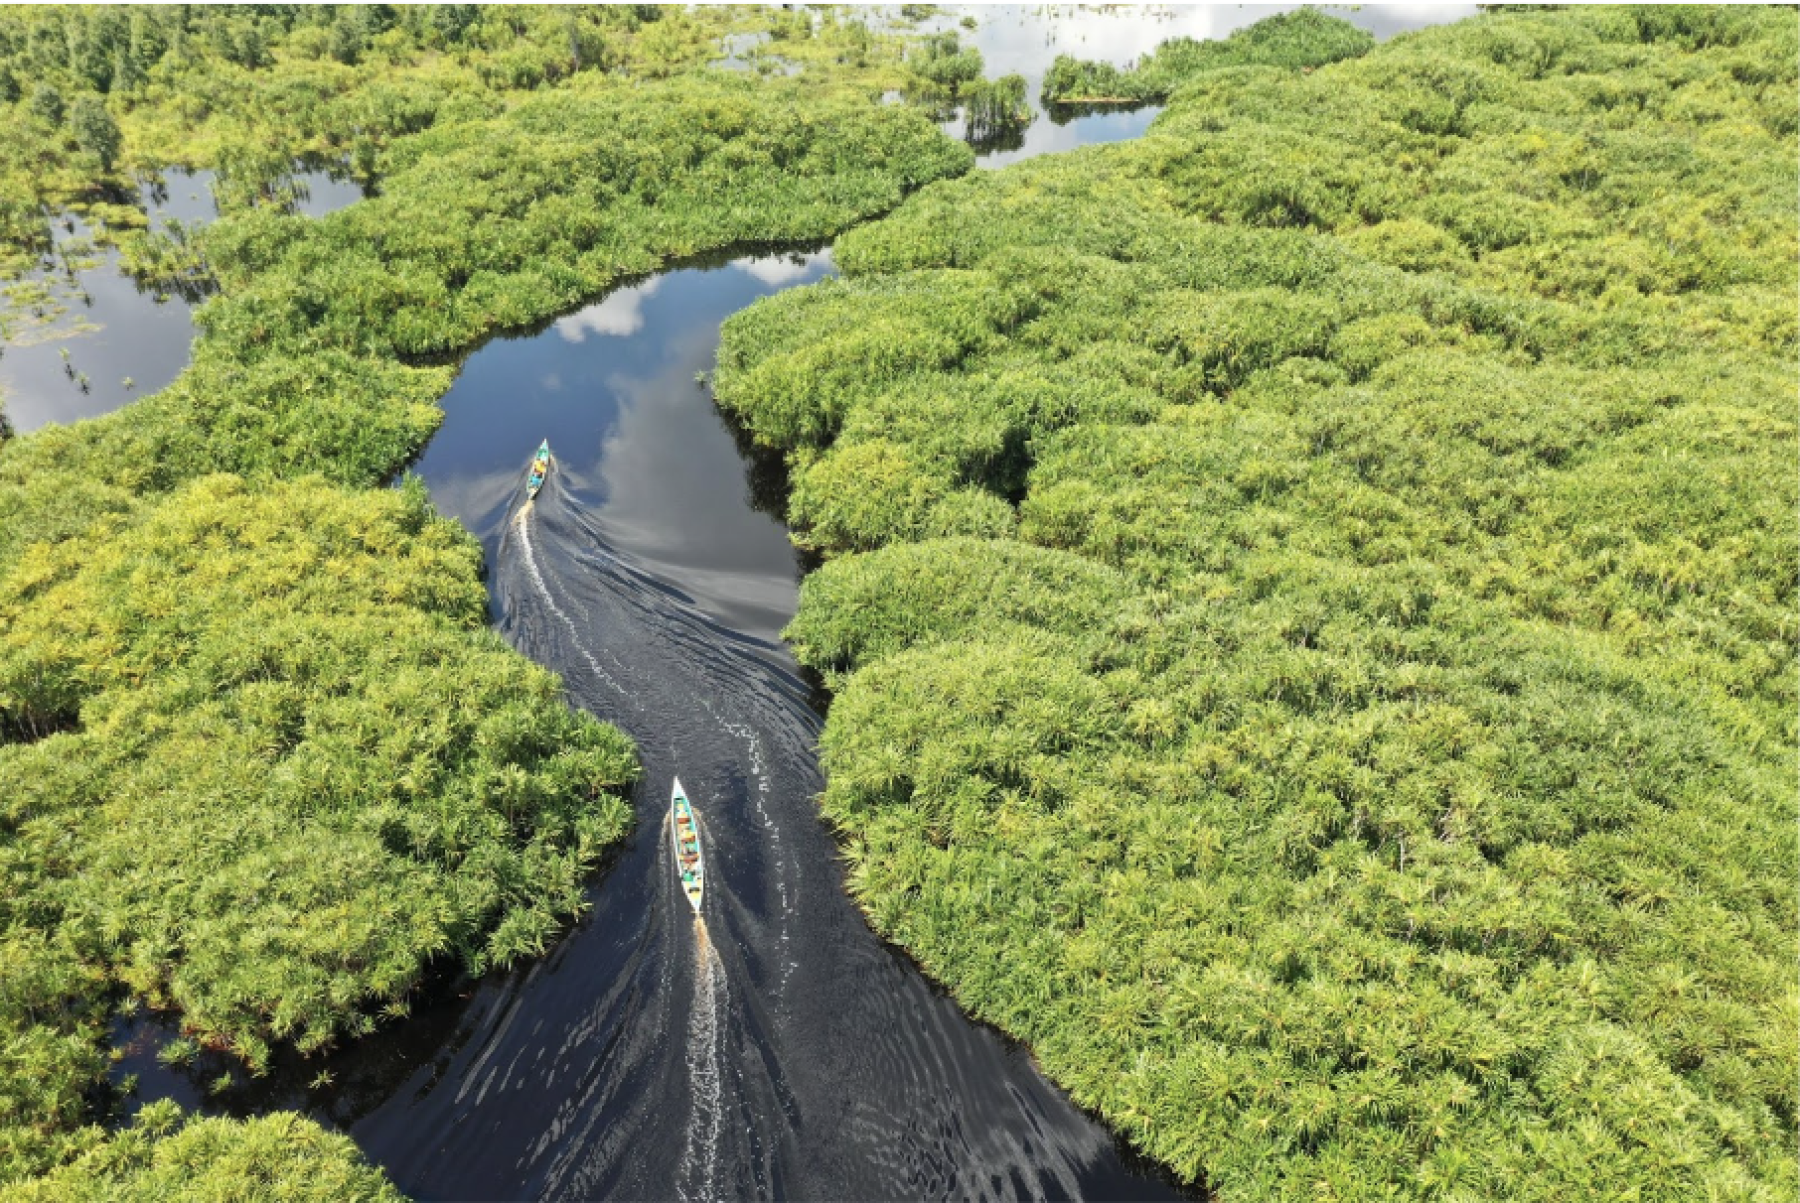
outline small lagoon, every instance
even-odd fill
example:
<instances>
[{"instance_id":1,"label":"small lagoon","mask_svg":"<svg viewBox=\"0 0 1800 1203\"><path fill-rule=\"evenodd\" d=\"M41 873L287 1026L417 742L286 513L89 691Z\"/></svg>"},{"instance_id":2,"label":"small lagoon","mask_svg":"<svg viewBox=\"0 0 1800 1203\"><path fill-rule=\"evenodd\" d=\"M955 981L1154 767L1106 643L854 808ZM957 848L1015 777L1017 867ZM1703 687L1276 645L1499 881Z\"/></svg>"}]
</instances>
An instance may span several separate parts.
<instances>
[{"instance_id":1,"label":"small lagoon","mask_svg":"<svg viewBox=\"0 0 1800 1203\"><path fill-rule=\"evenodd\" d=\"M22 434L49 424L99 416L170 384L188 363L197 330L193 316L199 298L140 284L120 269L117 249L92 246L93 229L76 214L64 214L51 224L56 251L26 282L42 284L63 311L42 324L21 322L0 351L0 406L13 430ZM137 199L153 230L166 231L174 221L189 229L216 218L212 172L174 169L139 183ZM316 218L342 208L365 195L362 186L322 170L304 170L289 178L297 211Z\"/></svg>"}]
</instances>

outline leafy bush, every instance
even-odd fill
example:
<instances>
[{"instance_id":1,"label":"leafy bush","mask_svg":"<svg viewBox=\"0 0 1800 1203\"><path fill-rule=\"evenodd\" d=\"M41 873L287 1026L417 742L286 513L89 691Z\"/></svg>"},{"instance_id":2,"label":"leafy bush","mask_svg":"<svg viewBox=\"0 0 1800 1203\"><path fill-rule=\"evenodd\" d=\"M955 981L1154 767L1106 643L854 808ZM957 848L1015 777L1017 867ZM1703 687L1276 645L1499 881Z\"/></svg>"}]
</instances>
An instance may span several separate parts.
<instances>
[{"instance_id":1,"label":"leafy bush","mask_svg":"<svg viewBox=\"0 0 1800 1203\"><path fill-rule=\"evenodd\" d=\"M403 1198L379 1170L367 1165L349 1137L324 1131L316 1123L289 1112L241 1121L222 1118L182 1118L174 1104L166 1101L146 1106L129 1128L44 1178L15 1187L12 1197L45 1203L98 1198L284 1200L324 1203L396 1203Z\"/></svg>"},{"instance_id":2,"label":"leafy bush","mask_svg":"<svg viewBox=\"0 0 1800 1203\"><path fill-rule=\"evenodd\" d=\"M1583 10L1493 16L1420 33L1321 69L1187 65L1149 137L936 184L837 244L846 279L767 299L727 323L715 388L759 440L788 453L797 536L829 557L806 584L789 638L838 691L823 738L827 814L844 832L853 888L872 918L976 1013L1028 1041L1047 1071L1176 1172L1229 1198L1784 1198L1796 1190L1795 798L1796 535L1793 133L1767 102L1796 88L1792 12ZM940 537L931 518L953 489L1017 511L986 540Z\"/></svg>"},{"instance_id":3,"label":"leafy bush","mask_svg":"<svg viewBox=\"0 0 1800 1203\"><path fill-rule=\"evenodd\" d=\"M1041 98L1046 104L1065 103L1149 102L1164 100L1187 79L1202 72L1245 66L1269 66L1290 69L1309 69L1365 54L1375 45L1373 36L1353 25L1309 7L1272 16L1219 40L1201 41L1184 37L1166 41L1127 71L1107 63L1080 60L1059 54L1042 83Z\"/></svg>"},{"instance_id":4,"label":"leafy bush","mask_svg":"<svg viewBox=\"0 0 1800 1203\"><path fill-rule=\"evenodd\" d=\"M54 548L37 544L0 583L0 610L9 616L0 650L0 721L32 714L72 723L72 729L0 749L11 914L54 930L90 963L102 964L139 995L180 1009L188 1028L261 1064L269 1038L296 1040L304 1050L363 1024L362 1007L402 999L433 954L450 952L475 971L540 950L561 917L579 909L582 874L629 823L619 791L636 773L625 737L557 704L559 685L484 633L485 595L474 574L479 551L452 523L430 516L421 492L345 494L313 482L249 492L236 477L207 477L133 519Z\"/></svg>"},{"instance_id":5,"label":"leafy bush","mask_svg":"<svg viewBox=\"0 0 1800 1203\"><path fill-rule=\"evenodd\" d=\"M954 30L920 38L908 55L908 66L918 76L953 96L963 87L979 79L983 69L983 60L977 48L960 46L959 36Z\"/></svg>"},{"instance_id":6,"label":"leafy bush","mask_svg":"<svg viewBox=\"0 0 1800 1203\"><path fill-rule=\"evenodd\" d=\"M1026 99L1027 87L1024 76L1010 74L995 80L978 80L962 89L966 110L966 137L972 142L977 142L1023 126L1031 121L1032 112Z\"/></svg>"}]
</instances>

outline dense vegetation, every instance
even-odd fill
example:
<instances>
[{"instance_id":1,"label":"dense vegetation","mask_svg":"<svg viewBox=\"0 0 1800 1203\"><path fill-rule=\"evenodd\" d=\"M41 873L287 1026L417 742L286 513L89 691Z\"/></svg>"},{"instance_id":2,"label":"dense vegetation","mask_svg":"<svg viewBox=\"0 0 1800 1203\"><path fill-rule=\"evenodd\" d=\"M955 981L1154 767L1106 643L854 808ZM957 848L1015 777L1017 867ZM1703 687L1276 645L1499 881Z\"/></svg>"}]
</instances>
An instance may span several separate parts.
<instances>
[{"instance_id":1,"label":"dense vegetation","mask_svg":"<svg viewBox=\"0 0 1800 1203\"><path fill-rule=\"evenodd\" d=\"M71 541L33 545L0 582L0 722L21 739L0 747L0 932L9 973L5 1020L16 1030L1 1052L8 1175L37 1170L88 1137L65 1123L81 1117L81 1090L101 1063L88 1026L103 1017L86 994L110 979L153 1005L178 1009L197 1043L231 1050L260 1068L275 1038L316 1049L341 1031L365 1031L378 1004L398 1014L430 958L450 953L475 970L541 951L564 917L580 908L582 876L630 822L618 788L635 776L634 756L623 735L561 705L559 684L485 633L486 595L474 575L480 553L464 531L430 514L421 489L352 494L311 481L249 490L238 477L212 476Z\"/></svg>"},{"instance_id":2,"label":"dense vegetation","mask_svg":"<svg viewBox=\"0 0 1800 1203\"><path fill-rule=\"evenodd\" d=\"M132 172L176 165L215 167L222 175L220 199L229 211L265 199L302 157L340 165L365 177L374 174L380 153L392 140L434 124L493 114L518 98L577 77L647 79L689 74L720 54L720 35L735 30L764 30L785 59L805 64L868 70L867 86L901 86L899 43L873 36L862 24L827 19L816 35L803 15L716 8L688 10L650 6L195 6L16 7L0 12L0 107L11 135L0 149L0 196L7 197L8 240L15 245L42 244L43 208L104 199L104 186L128 184ZM119 132L109 156L102 116Z\"/></svg>"},{"instance_id":3,"label":"dense vegetation","mask_svg":"<svg viewBox=\"0 0 1800 1203\"><path fill-rule=\"evenodd\" d=\"M436 7L411 10L15 10L0 15L0 119L27 135L0 148L0 196L32 198L1 213L13 273L43 249L43 207L74 202L116 235L144 221L117 190L127 171L179 162L218 170L224 217L165 245L137 234L126 258L157 271L204 270L221 291L202 310L192 365L171 387L107 417L0 442L0 1171L0 1182L53 1196L274 1193L329 1198L386 1191L349 1148L295 1117L182 1123L159 1107L123 1133L94 1125L109 1008L128 997L178 1011L194 1045L230 1051L258 1070L278 1040L309 1050L403 1010L426 962L442 955L475 972L535 951L580 904L580 879L629 819L620 795L636 769L623 735L566 709L557 683L484 634L478 551L411 489L381 488L435 430L452 360L492 332L552 316L672 257L738 242L820 238L896 204L910 187L968 169L972 156L915 111L877 103L906 78L898 45L857 24L768 13ZM310 151L380 178L380 195L318 221L293 214L283 181ZM725 31L761 21L798 76L772 80L705 69Z\"/></svg>"},{"instance_id":4,"label":"dense vegetation","mask_svg":"<svg viewBox=\"0 0 1800 1203\"><path fill-rule=\"evenodd\" d=\"M1165 100L1177 87L1202 72L1247 66L1270 66L1305 70L1365 54L1375 45L1373 37L1362 29L1307 7L1288 14L1278 14L1236 31L1223 40L1201 41L1185 37L1168 40L1123 71L1111 64L1058 55L1043 82L1040 96L1045 103L1144 103Z\"/></svg>"},{"instance_id":5,"label":"dense vegetation","mask_svg":"<svg viewBox=\"0 0 1800 1203\"><path fill-rule=\"evenodd\" d=\"M995 79L983 78L984 61L978 48L963 45L957 31L948 31L918 37L907 50L906 66L910 75L905 99L930 111L937 120L949 123L960 114L964 124L964 138L971 146L983 149L996 148L1011 139L1019 138L1033 115L1026 98L1027 85L1023 75L1011 74ZM973 18L965 18L963 23L973 25Z\"/></svg>"},{"instance_id":6,"label":"dense vegetation","mask_svg":"<svg viewBox=\"0 0 1800 1203\"><path fill-rule=\"evenodd\" d=\"M182 1118L178 1108L166 1101L146 1106L128 1129L40 1179L9 1185L7 1197L25 1201L124 1199L253 1201L310 1199L328 1203L399 1203L403 1198L378 1170L365 1164L350 1138L328 1132L292 1113L279 1113L239 1123L219 1118Z\"/></svg>"},{"instance_id":7,"label":"dense vegetation","mask_svg":"<svg viewBox=\"0 0 1800 1203\"><path fill-rule=\"evenodd\" d=\"M765 300L727 324L716 390L762 442L786 450L797 536L828 559L807 582L790 640L837 690L825 735L826 811L845 836L852 886L872 918L972 1010L1028 1041L1046 1070L1157 1158L1229 1198L1790 1199L1796 1191L1796 560L1796 18L1792 9L1585 9L1490 16L1409 36L1311 73L1286 64L1197 71L1144 138L940 183L837 243L845 278ZM1240 38L1292 64L1267 28ZM1288 24L1312 45L1322 23Z\"/></svg>"},{"instance_id":8,"label":"dense vegetation","mask_svg":"<svg viewBox=\"0 0 1800 1203\"><path fill-rule=\"evenodd\" d=\"M495 116L537 94L695 76L720 54L723 34L757 30L770 38L751 52L755 65L800 68L807 89L868 95L928 83L904 66L899 39L875 35L861 22L824 14L816 30L806 14L717 7L689 10L655 6L183 6L0 9L0 117L10 137L0 142L0 300L0 332L29 329L34 310L53 317L59 310L38 279L14 280L52 252L48 217L68 208L90 217L101 240L125 244L128 263L156 263L168 247L148 247L133 182L172 166L214 169L216 198L227 213L292 202L300 160L374 182L385 175L384 151L409 134Z\"/></svg>"},{"instance_id":9,"label":"dense vegetation","mask_svg":"<svg viewBox=\"0 0 1800 1203\"><path fill-rule=\"evenodd\" d=\"M318 220L265 207L216 222L201 237L225 292L199 311L203 331L191 368L167 390L108 418L18 439L0 458L0 564L21 539L60 536L131 500L206 471L321 475L343 484L367 484L385 477L422 445L439 421L433 400L449 386L448 370L415 365L419 356L463 348L494 331L548 317L663 259L742 241L817 238L891 206L914 184L967 168L972 156L911 110L816 94L800 81L706 77L615 88L589 97L568 89L495 117L420 133L392 149L382 195Z\"/></svg>"}]
</instances>

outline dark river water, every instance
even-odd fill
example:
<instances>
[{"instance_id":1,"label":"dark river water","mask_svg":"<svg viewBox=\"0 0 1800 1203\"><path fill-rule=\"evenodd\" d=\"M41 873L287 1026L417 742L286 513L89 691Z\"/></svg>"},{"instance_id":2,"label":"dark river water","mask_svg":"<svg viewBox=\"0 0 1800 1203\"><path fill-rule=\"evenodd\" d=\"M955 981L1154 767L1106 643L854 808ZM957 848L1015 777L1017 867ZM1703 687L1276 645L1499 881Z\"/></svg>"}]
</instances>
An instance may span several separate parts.
<instances>
[{"instance_id":1,"label":"dark river water","mask_svg":"<svg viewBox=\"0 0 1800 1203\"><path fill-rule=\"evenodd\" d=\"M1022 1050L969 1021L902 957L874 938L844 893L834 841L816 813L818 716L777 631L793 614L799 566L781 523L755 506L768 498L695 375L713 366L720 322L757 298L830 272L828 252L796 252L676 269L619 292L529 338L494 343L472 358L445 402L448 420L417 466L441 508L463 519L487 544L497 625L515 647L563 674L575 703L624 727L637 741L645 767L636 840L594 893L595 912L540 971L483 988L451 1064L421 1071L350 1131L405 1187L428 1196L937 1198L1170 1197L1159 1181L1134 1174L1109 1137L1043 1080ZM709 869L703 921L695 919L678 888L663 824L671 778L679 774L701 818ZM547 435L557 461L536 502L520 503L522 459Z\"/></svg>"},{"instance_id":2,"label":"dark river water","mask_svg":"<svg viewBox=\"0 0 1800 1203\"><path fill-rule=\"evenodd\" d=\"M491 341L471 355L444 401L446 422L415 465L441 510L462 520L485 544L494 623L515 648L563 676L571 702L629 732L644 761L635 835L590 888L591 910L544 959L502 975L434 983L411 1017L334 1053L209 1096L199 1088L220 1066L164 1070L151 1053L167 1031L149 1017L119 1027L140 1098L171 1096L204 1109L243 1114L296 1106L349 1133L401 1188L421 1198L1159 1199L1180 1193L1041 1077L1026 1050L967 1018L902 955L872 934L844 892L837 846L816 812L818 703L777 634L793 614L801 568L780 521L781 473L746 450L696 377L712 370L722 320L757 299L832 272L829 248L750 252L684 264L633 284L535 331ZM1061 51L1125 62L1175 33L1220 36L1275 9L987 11L973 36L994 74L1020 69L1036 80ZM679 773L700 818L708 871L703 918L692 914L673 870L665 824L671 779ZM984 162L1137 135L1152 115L1142 111L1035 121L1020 141ZM541 495L527 504L520 489L531 452L548 437L556 462ZM1385 34L1402 21L1389 10L1364 8L1348 16ZM1407 9L1412 25L1464 15L1460 10Z\"/></svg>"}]
</instances>

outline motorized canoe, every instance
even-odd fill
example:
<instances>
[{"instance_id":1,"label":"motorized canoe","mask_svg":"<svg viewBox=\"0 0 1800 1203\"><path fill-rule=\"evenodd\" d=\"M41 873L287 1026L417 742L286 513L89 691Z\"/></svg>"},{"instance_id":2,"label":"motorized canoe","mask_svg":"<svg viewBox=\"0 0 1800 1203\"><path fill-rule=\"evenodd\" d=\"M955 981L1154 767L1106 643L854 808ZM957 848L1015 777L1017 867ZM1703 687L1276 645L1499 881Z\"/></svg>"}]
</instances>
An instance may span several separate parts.
<instances>
[{"instance_id":1,"label":"motorized canoe","mask_svg":"<svg viewBox=\"0 0 1800 1203\"><path fill-rule=\"evenodd\" d=\"M697 914L701 909L704 885L704 871L697 822L691 805L678 778L673 783L671 806L671 830L676 867L686 896Z\"/></svg>"},{"instance_id":2,"label":"motorized canoe","mask_svg":"<svg viewBox=\"0 0 1800 1203\"><path fill-rule=\"evenodd\" d=\"M550 451L547 439L542 442L533 459L527 483L528 500L534 499L545 482L550 466Z\"/></svg>"}]
</instances>

